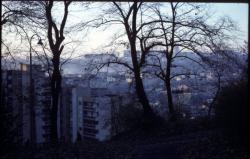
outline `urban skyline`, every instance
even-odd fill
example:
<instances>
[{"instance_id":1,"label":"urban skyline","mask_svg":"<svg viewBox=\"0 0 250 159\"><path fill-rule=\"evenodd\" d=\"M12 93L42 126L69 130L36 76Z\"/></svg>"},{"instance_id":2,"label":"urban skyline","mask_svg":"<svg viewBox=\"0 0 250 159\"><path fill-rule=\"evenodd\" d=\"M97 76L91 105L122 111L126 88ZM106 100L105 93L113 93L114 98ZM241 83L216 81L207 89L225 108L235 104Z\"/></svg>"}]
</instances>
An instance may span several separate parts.
<instances>
[{"instance_id":1,"label":"urban skyline","mask_svg":"<svg viewBox=\"0 0 250 159\"><path fill-rule=\"evenodd\" d=\"M246 130L248 126L247 120L248 94L248 64L249 60L248 3L221 3L149 2L136 1L122 2L114 1L110 2L66 1L60 2L52 0L50 1L7 1L1 2L2 11L1 26L2 37L1 42L1 74L0 83L1 87L0 120L0 158L12 159L16 158L25 159L29 158L50 159L153 159L205 159L209 158L222 159L244 159L248 157L246 149L248 134Z\"/></svg>"}]
</instances>

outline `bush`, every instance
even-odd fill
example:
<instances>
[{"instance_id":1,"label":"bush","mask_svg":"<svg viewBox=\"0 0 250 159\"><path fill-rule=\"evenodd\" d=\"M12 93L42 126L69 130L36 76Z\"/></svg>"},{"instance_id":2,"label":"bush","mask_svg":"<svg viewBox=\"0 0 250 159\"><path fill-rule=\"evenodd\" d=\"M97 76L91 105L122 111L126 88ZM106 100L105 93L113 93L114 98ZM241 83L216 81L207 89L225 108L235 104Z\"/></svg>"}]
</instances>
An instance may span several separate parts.
<instances>
[{"instance_id":1,"label":"bush","mask_svg":"<svg viewBox=\"0 0 250 159\"><path fill-rule=\"evenodd\" d=\"M149 131L154 130L161 126L163 124L164 120L160 116L155 113L154 113L152 117L145 118L144 112L141 105L139 103L135 103L133 104L125 105L120 107L118 111L114 116L113 120L111 120L114 133L114 134L118 134L122 132L137 130L139 129Z\"/></svg>"},{"instance_id":2,"label":"bush","mask_svg":"<svg viewBox=\"0 0 250 159\"><path fill-rule=\"evenodd\" d=\"M215 114L216 120L219 126L225 128L225 129L228 134L228 135L239 136L243 138L245 140L247 136L247 117L248 95L248 85L247 80L245 80L241 81L235 82L228 86L224 87L219 95L218 100L215 107Z\"/></svg>"},{"instance_id":3,"label":"bush","mask_svg":"<svg viewBox=\"0 0 250 159\"><path fill-rule=\"evenodd\" d=\"M129 104L131 105L126 105L119 107L119 109L114 112L114 113L111 120L112 130L114 134L112 135L116 135L122 132L130 130L134 128L141 123L143 114L143 110L139 108L136 104Z\"/></svg>"},{"instance_id":4,"label":"bush","mask_svg":"<svg viewBox=\"0 0 250 159\"><path fill-rule=\"evenodd\" d=\"M120 122L122 126L126 129L129 129L134 128L140 124L143 117L143 110L139 108L137 107L139 106L133 105L129 105L127 106L121 107L120 112Z\"/></svg>"}]
</instances>

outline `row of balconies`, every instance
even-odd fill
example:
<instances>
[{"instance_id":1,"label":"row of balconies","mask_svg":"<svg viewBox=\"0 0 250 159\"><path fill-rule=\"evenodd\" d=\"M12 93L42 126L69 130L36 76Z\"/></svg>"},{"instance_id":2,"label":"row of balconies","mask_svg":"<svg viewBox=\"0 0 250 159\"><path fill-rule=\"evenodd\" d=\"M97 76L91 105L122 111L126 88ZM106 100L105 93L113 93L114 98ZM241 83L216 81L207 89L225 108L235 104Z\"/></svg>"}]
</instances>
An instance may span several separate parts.
<instances>
[{"instance_id":1,"label":"row of balconies","mask_svg":"<svg viewBox=\"0 0 250 159\"><path fill-rule=\"evenodd\" d=\"M95 129L96 128L96 124L92 124L84 123L84 127L92 129Z\"/></svg>"}]
</instances>

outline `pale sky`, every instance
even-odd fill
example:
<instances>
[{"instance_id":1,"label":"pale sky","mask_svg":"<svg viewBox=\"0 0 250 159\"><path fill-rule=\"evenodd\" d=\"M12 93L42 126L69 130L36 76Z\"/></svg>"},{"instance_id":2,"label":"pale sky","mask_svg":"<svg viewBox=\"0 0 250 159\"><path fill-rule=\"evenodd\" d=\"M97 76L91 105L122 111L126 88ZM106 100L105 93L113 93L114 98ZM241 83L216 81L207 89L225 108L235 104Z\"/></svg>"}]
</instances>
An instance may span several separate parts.
<instances>
[{"instance_id":1,"label":"pale sky","mask_svg":"<svg viewBox=\"0 0 250 159\"><path fill-rule=\"evenodd\" d=\"M216 3L218 4L213 4L214 8L217 12L218 15L227 15L231 17L234 21L238 23L240 29L243 31L245 39L247 40L248 38L248 4L240 3Z\"/></svg>"},{"instance_id":2,"label":"pale sky","mask_svg":"<svg viewBox=\"0 0 250 159\"><path fill-rule=\"evenodd\" d=\"M112 36L116 33L120 32L124 32L124 29L122 25L114 25L104 30L101 28L90 28L88 31L84 30L81 32L75 32L70 35L70 37L66 37L65 42L73 40L79 40L78 45L78 49L77 47L76 52L79 56L79 54L94 53L94 52L99 53L104 52L103 46L108 45L111 40ZM211 7L211 12L214 13L214 18L226 15L231 17L238 25L240 30L242 31L241 36L242 40L248 40L248 4L238 3L208 3ZM71 25L78 22L87 20L92 19L96 16L101 13L101 9L103 9L108 2L96 2L96 7L101 4L101 8L94 8L87 10L82 7L84 6L72 4L69 9L69 13L68 20L66 25ZM56 8L55 6L54 11L57 16L60 17L62 8ZM66 52L72 48L65 48Z\"/></svg>"},{"instance_id":3,"label":"pale sky","mask_svg":"<svg viewBox=\"0 0 250 159\"><path fill-rule=\"evenodd\" d=\"M212 13L213 12L215 12L214 17L224 16L225 15L229 16L238 24L239 28L242 32L241 36L242 40L240 41L247 40L248 38L248 5L243 3L210 3ZM93 28L94 29L89 30L87 35L84 39L83 45L85 53L86 52L98 52L102 51L102 46L107 45L110 40L110 39L115 32L118 32L124 29L122 25L117 25L111 27L107 29L106 30ZM82 15L77 12L74 13L76 14L72 14L74 17L74 21L77 21L78 18L89 17L93 17L98 13L100 9L93 9L90 11L82 13ZM72 7L73 10L78 10L76 6Z\"/></svg>"}]
</instances>

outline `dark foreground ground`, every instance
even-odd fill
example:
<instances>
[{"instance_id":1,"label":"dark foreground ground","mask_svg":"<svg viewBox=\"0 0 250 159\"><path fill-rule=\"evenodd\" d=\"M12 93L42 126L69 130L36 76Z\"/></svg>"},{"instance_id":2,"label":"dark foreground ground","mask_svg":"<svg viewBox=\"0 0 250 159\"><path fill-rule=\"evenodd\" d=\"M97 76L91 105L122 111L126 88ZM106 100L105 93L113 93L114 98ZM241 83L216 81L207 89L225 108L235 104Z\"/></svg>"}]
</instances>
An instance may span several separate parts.
<instances>
[{"instance_id":1,"label":"dark foreground ground","mask_svg":"<svg viewBox=\"0 0 250 159\"><path fill-rule=\"evenodd\" d=\"M150 131L139 128L129 132L124 133L116 137L109 141L104 142L86 141L73 144L63 144L53 147L48 147L46 146L37 148L31 147L21 147L11 151L0 157L2 159L57 159L243 159L248 158L246 147L237 138L225 135L223 129L215 127L211 123L201 120L193 120L191 121L183 121L172 124L164 124Z\"/></svg>"}]
</instances>

